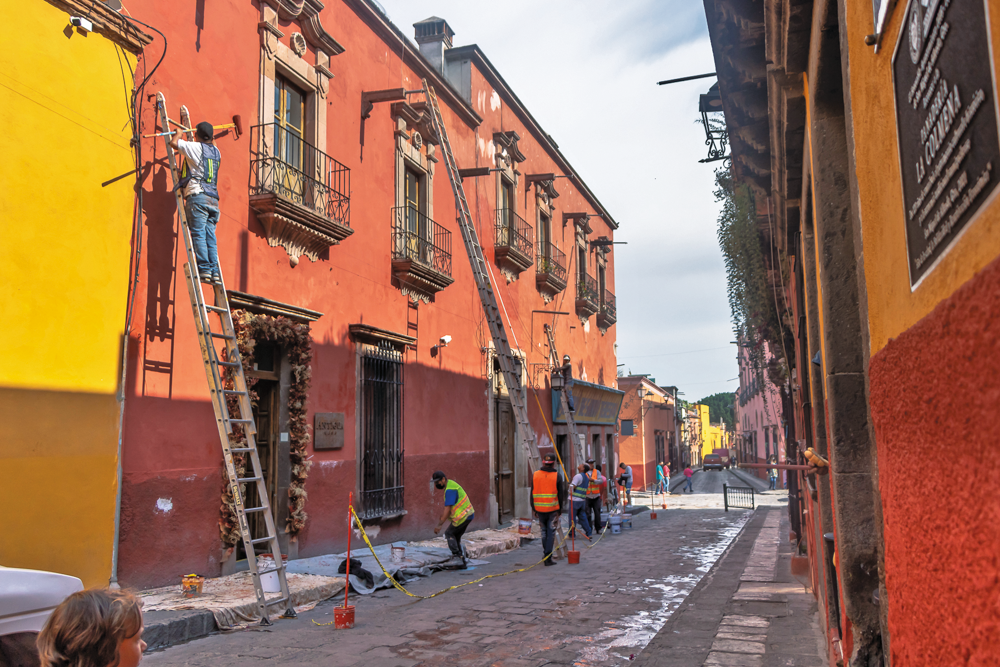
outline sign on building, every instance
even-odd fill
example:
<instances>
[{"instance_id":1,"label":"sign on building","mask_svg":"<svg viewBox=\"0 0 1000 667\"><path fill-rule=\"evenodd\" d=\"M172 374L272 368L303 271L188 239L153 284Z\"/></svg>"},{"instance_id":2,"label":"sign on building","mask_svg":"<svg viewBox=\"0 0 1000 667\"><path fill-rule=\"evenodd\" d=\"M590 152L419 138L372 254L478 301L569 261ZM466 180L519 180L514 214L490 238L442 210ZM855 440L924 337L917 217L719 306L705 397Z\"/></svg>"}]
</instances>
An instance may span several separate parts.
<instances>
[{"instance_id":1,"label":"sign on building","mask_svg":"<svg viewBox=\"0 0 1000 667\"><path fill-rule=\"evenodd\" d=\"M892 59L892 67L910 282L914 289L944 255L996 191L1000 152L996 96L985 4L982 0L910 0Z\"/></svg>"},{"instance_id":2,"label":"sign on building","mask_svg":"<svg viewBox=\"0 0 1000 667\"><path fill-rule=\"evenodd\" d=\"M342 449L344 445L344 413L314 413L314 450Z\"/></svg>"}]
</instances>

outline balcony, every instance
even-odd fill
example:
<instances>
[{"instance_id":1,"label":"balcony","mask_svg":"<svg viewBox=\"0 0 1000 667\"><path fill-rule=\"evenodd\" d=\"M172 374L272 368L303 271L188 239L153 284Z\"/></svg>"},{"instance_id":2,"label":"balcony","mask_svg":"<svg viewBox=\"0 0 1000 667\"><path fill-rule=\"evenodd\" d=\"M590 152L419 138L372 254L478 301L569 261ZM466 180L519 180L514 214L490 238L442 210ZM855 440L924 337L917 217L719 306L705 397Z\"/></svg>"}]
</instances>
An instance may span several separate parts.
<instances>
[{"instance_id":1,"label":"balcony","mask_svg":"<svg viewBox=\"0 0 1000 667\"><path fill-rule=\"evenodd\" d=\"M532 227L511 208L503 208L496 211L495 242L495 260L502 273L510 280L516 279L519 274L529 268L533 262Z\"/></svg>"},{"instance_id":2,"label":"balcony","mask_svg":"<svg viewBox=\"0 0 1000 667\"><path fill-rule=\"evenodd\" d=\"M416 208L406 206L393 208L392 247L392 272L403 292L415 301L420 300L426 302L432 300L434 295L454 282L452 275L451 232L419 212Z\"/></svg>"},{"instance_id":3,"label":"balcony","mask_svg":"<svg viewBox=\"0 0 1000 667\"><path fill-rule=\"evenodd\" d=\"M566 255L550 242L545 244L539 244L536 267L536 286L546 303L550 302L554 296L565 289L567 284Z\"/></svg>"},{"instance_id":4,"label":"balcony","mask_svg":"<svg viewBox=\"0 0 1000 667\"><path fill-rule=\"evenodd\" d=\"M603 332L616 323L616 302L615 295L605 288L599 311L597 315L597 325Z\"/></svg>"},{"instance_id":5,"label":"balcony","mask_svg":"<svg viewBox=\"0 0 1000 667\"><path fill-rule=\"evenodd\" d=\"M582 322L585 321L592 315L598 312L600 308L600 299L597 281L594 277L585 274L578 277L577 286L576 311Z\"/></svg>"},{"instance_id":6,"label":"balcony","mask_svg":"<svg viewBox=\"0 0 1000 667\"><path fill-rule=\"evenodd\" d=\"M249 187L250 206L263 226L270 246L282 246L295 261L302 254L317 262L321 254L353 233L350 224L350 169L279 125L271 123L251 127L251 153Z\"/></svg>"}]
</instances>

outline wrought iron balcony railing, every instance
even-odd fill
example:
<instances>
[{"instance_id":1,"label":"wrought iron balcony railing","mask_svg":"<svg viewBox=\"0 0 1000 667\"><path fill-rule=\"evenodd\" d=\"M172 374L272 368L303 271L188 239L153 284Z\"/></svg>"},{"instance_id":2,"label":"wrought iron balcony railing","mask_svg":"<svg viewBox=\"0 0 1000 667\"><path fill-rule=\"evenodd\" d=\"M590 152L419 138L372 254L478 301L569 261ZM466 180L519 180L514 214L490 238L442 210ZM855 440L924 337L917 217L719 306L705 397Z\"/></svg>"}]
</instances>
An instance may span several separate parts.
<instances>
[{"instance_id":1,"label":"wrought iron balcony railing","mask_svg":"<svg viewBox=\"0 0 1000 667\"><path fill-rule=\"evenodd\" d=\"M591 276L584 274L578 278L577 287L577 301L582 300L594 305L596 311L599 301L599 293L597 279Z\"/></svg>"},{"instance_id":2,"label":"wrought iron balcony railing","mask_svg":"<svg viewBox=\"0 0 1000 667\"><path fill-rule=\"evenodd\" d=\"M452 271L451 232L429 218L410 205L393 208L393 260L410 260L430 268L439 273L451 277Z\"/></svg>"},{"instance_id":3,"label":"wrought iron balcony railing","mask_svg":"<svg viewBox=\"0 0 1000 667\"><path fill-rule=\"evenodd\" d=\"M501 208L496 211L497 216L495 234L495 245L499 248L507 248L515 250L527 258L529 266L532 256L532 227L511 208Z\"/></svg>"},{"instance_id":4,"label":"wrought iron balcony railing","mask_svg":"<svg viewBox=\"0 0 1000 667\"><path fill-rule=\"evenodd\" d=\"M610 290L604 289L604 297L601 306L601 314L607 319L613 322L616 321L616 299L614 294Z\"/></svg>"},{"instance_id":5,"label":"wrought iron balcony railing","mask_svg":"<svg viewBox=\"0 0 1000 667\"><path fill-rule=\"evenodd\" d=\"M536 271L539 274L550 274L561 282L565 284L567 274L566 265L566 255L550 242L546 244L539 244Z\"/></svg>"},{"instance_id":6,"label":"wrought iron balcony railing","mask_svg":"<svg viewBox=\"0 0 1000 667\"><path fill-rule=\"evenodd\" d=\"M250 143L251 157L249 187L250 197L272 194L346 227L350 228L350 169L278 124L270 123L251 127Z\"/></svg>"}]
</instances>

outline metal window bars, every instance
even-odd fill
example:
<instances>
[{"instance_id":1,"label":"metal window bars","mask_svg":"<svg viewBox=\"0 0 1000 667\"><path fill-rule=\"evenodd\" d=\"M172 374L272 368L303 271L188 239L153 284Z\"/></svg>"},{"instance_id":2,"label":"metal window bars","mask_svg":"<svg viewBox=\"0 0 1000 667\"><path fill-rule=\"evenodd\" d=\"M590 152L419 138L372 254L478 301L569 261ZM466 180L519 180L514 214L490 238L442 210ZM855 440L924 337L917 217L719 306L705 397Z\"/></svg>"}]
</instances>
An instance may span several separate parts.
<instances>
[{"instance_id":1,"label":"metal window bars","mask_svg":"<svg viewBox=\"0 0 1000 667\"><path fill-rule=\"evenodd\" d=\"M403 511L404 505L403 463L404 459L403 434L403 354L384 341L376 345L364 345L361 356L361 375L359 424L361 431L361 486L360 501L362 518L373 518L397 514Z\"/></svg>"},{"instance_id":2,"label":"metal window bars","mask_svg":"<svg viewBox=\"0 0 1000 667\"><path fill-rule=\"evenodd\" d=\"M540 274L549 274L565 283L567 275L566 264L566 255L561 251L552 243L539 244L536 268L536 272Z\"/></svg>"},{"instance_id":3,"label":"metal window bars","mask_svg":"<svg viewBox=\"0 0 1000 667\"><path fill-rule=\"evenodd\" d=\"M350 228L350 169L287 129L275 123L251 126L249 190L250 196L273 194L326 218Z\"/></svg>"},{"instance_id":4,"label":"metal window bars","mask_svg":"<svg viewBox=\"0 0 1000 667\"><path fill-rule=\"evenodd\" d=\"M577 283L577 299L586 301L594 305L595 309L599 304L599 292L596 278L586 274L581 274Z\"/></svg>"},{"instance_id":5,"label":"metal window bars","mask_svg":"<svg viewBox=\"0 0 1000 667\"><path fill-rule=\"evenodd\" d=\"M604 298L601 307L601 311L610 319L616 319L616 297L610 290L604 289Z\"/></svg>"},{"instance_id":6,"label":"metal window bars","mask_svg":"<svg viewBox=\"0 0 1000 667\"><path fill-rule=\"evenodd\" d=\"M496 212L495 245L499 247L512 248L527 257L529 264L533 254L532 227L511 208L499 208Z\"/></svg>"},{"instance_id":7,"label":"metal window bars","mask_svg":"<svg viewBox=\"0 0 1000 667\"><path fill-rule=\"evenodd\" d=\"M402 206L393 208L393 260L412 260L450 277L452 273L451 232L429 218L412 206Z\"/></svg>"}]
</instances>

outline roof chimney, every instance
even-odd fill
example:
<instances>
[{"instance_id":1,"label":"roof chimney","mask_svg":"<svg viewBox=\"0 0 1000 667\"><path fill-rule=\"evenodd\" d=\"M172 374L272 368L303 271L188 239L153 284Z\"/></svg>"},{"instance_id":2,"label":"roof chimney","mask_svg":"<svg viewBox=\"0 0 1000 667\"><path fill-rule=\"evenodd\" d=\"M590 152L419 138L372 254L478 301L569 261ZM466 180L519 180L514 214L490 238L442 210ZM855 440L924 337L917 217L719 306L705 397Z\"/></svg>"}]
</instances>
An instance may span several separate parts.
<instances>
[{"instance_id":1,"label":"roof chimney","mask_svg":"<svg viewBox=\"0 0 1000 667\"><path fill-rule=\"evenodd\" d=\"M454 32L444 19L433 16L422 21L413 24L415 29L415 39L423 56L443 75L445 66L444 51L452 47Z\"/></svg>"}]
</instances>

